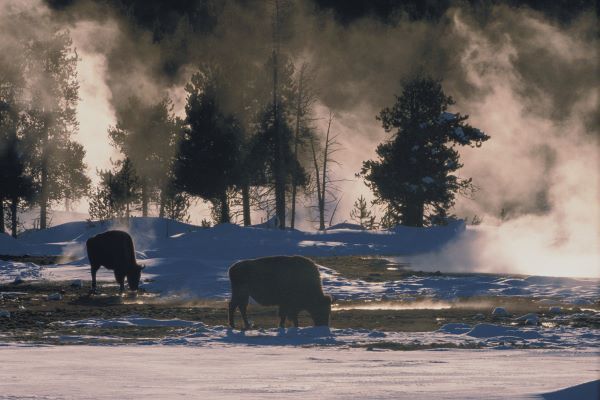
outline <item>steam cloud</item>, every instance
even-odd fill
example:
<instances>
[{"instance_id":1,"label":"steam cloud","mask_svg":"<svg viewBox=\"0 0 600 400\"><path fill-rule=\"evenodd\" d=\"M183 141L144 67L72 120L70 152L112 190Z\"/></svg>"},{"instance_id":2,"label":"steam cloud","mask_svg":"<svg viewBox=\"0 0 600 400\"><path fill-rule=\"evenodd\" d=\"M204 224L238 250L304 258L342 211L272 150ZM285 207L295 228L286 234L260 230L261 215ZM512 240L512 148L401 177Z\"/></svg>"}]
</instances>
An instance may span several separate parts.
<instances>
[{"instance_id":1,"label":"steam cloud","mask_svg":"<svg viewBox=\"0 0 600 400\"><path fill-rule=\"evenodd\" d=\"M455 110L471 115L469 122L492 136L480 149L460 149L464 165L460 175L473 178L479 190L473 199L458 198L455 213L460 217L480 216L484 223L439 254L420 258L414 262L450 269L592 276L600 274L598 127L598 54L597 16L592 9L564 23L528 9L497 5L475 9L461 5L449 8L437 21L413 21L400 15L392 22L365 17L342 25L331 13L316 8L310 0L288 3L282 48L298 62L307 61L317 69L314 85L318 90L317 125L323 126L329 109L337 115L333 127L343 147L337 157L343 166L333 170L343 193L334 223L348 219L354 200L361 194L372 198L364 184L354 176L365 159L373 158L376 145L388 137L374 117L383 107L391 105L404 79L420 70L443 79L444 90L456 99ZM118 157L108 143L106 128L114 124L122 104L133 94L150 101L169 93L181 115L185 100L183 87L198 63L214 59L243 69L238 60L263 64L271 50L271 5L267 2L219 2L206 12L214 18L204 26L194 26L185 15L174 23L174 28L158 39L142 26L131 22L112 8L89 1L79 1L59 10L51 10L39 1L10 0L0 7L1 16L19 11L69 27L81 59L80 141L86 146L89 169L106 168L110 157Z\"/></svg>"}]
</instances>

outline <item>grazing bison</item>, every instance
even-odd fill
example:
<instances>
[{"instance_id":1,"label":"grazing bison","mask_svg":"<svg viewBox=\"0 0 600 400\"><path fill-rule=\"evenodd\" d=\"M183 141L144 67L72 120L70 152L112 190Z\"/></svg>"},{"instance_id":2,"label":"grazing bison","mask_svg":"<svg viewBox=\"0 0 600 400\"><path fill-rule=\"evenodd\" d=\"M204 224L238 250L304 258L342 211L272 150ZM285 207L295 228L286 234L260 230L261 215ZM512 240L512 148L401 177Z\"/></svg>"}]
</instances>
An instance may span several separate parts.
<instances>
[{"instance_id":1,"label":"grazing bison","mask_svg":"<svg viewBox=\"0 0 600 400\"><path fill-rule=\"evenodd\" d=\"M96 274L101 265L114 271L115 277L120 286L120 291L124 292L124 280L126 276L128 284L130 290L134 291L138 289L141 273L143 266L137 264L135 257L133 242L130 235L124 231L112 230L97 235L87 240L86 244L88 257L91 266L92 282L92 293L96 293Z\"/></svg>"},{"instance_id":2,"label":"grazing bison","mask_svg":"<svg viewBox=\"0 0 600 400\"><path fill-rule=\"evenodd\" d=\"M229 270L229 276L231 284L232 295L228 310L229 327L234 327L234 311L239 307L246 330L250 327L246 312L250 296L260 305L275 305L279 306L280 327L284 328L286 318L290 319L296 328L298 324L298 315L301 310L306 310L311 315L315 326L328 325L331 310L332 298L323 294L319 272L317 266L309 259L298 256L275 256L241 261L231 266Z\"/></svg>"}]
</instances>

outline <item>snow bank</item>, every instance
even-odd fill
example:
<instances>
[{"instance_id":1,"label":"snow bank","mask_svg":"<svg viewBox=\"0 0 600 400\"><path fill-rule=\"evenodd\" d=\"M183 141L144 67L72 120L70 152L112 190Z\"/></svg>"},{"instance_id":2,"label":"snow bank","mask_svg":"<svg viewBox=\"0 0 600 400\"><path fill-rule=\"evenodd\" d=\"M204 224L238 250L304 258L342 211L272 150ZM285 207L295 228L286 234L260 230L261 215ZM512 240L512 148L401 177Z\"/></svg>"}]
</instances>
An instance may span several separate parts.
<instances>
[{"instance_id":1,"label":"snow bank","mask_svg":"<svg viewBox=\"0 0 600 400\"><path fill-rule=\"evenodd\" d=\"M28 250L26 246L18 240L5 233L0 233L0 255L23 255L28 254Z\"/></svg>"},{"instance_id":2,"label":"snow bank","mask_svg":"<svg viewBox=\"0 0 600 400\"><path fill-rule=\"evenodd\" d=\"M546 400L559 400L590 399L600 399L600 380L597 379L589 382L548 393L542 394L541 397Z\"/></svg>"}]
</instances>

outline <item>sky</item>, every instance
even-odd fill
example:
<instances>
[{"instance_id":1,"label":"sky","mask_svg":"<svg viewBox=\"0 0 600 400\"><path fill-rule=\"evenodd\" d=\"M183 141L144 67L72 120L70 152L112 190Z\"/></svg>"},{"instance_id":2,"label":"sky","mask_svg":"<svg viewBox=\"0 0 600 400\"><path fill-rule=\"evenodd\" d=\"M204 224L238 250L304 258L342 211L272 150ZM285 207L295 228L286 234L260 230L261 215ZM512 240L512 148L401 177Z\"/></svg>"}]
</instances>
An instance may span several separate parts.
<instances>
[{"instance_id":1,"label":"sky","mask_svg":"<svg viewBox=\"0 0 600 400\"><path fill-rule=\"evenodd\" d=\"M419 71L443 80L444 91L457 101L451 110L471 116L468 122L492 137L480 148L460 148L463 166L458 175L472 178L479 190L470 198L458 196L454 214L464 218L481 217L485 226L497 227L485 234L486 257L476 262L518 262L507 258L506 245L517 247L520 253L560 268L566 257L582 256L589 269L598 261L600 185L598 158L598 12L593 2L525 2L509 1L371 2L319 0L282 1L283 30L281 47L298 66L306 61L313 71L312 84L317 95L314 123L323 135L329 112L335 113L332 129L341 145L331 172L338 183L341 198L333 223L350 219L350 209L359 195L373 199L362 179L355 177L363 161L374 158L376 146L389 138L375 117L382 108L392 105L405 80ZM186 83L199 64L215 59L226 63L241 59L263 63L271 50L272 1L185 1L168 3L158 1L112 0L101 2L86 0L6 0L0 7L0 16L23 12L48 25L69 29L80 59L78 66L80 89L78 140L85 146L89 174L97 181L95 170L110 168L110 162L121 157L108 141L107 129L116 123L119 109L132 93L149 100L169 94L179 115L184 113ZM198 223L207 215L197 208L191 221ZM310 220L310 210L301 206L299 220ZM78 206L83 212L87 208L85 200ZM483 246L479 243L466 243L465 247Z\"/></svg>"}]
</instances>

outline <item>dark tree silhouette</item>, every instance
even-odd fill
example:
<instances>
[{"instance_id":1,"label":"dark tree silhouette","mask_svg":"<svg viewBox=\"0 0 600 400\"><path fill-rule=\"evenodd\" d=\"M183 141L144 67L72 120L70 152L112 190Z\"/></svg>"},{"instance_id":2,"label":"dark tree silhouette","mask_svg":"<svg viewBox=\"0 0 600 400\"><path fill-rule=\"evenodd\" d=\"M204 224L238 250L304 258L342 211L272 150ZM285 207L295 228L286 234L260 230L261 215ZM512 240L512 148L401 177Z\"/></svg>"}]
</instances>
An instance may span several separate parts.
<instances>
[{"instance_id":1,"label":"dark tree silhouette","mask_svg":"<svg viewBox=\"0 0 600 400\"><path fill-rule=\"evenodd\" d=\"M448 106L455 104L452 98L445 95L442 89L441 82L428 77L418 77L407 82L392 108L384 108L378 116L386 132L393 132L392 139L377 146L378 160L371 160L364 162L361 172L367 184L373 191L376 203L386 207L384 219L390 223L399 223L410 226L443 223L448 215L448 210L453 206L457 192L470 193L473 189L471 179L462 179L452 173L462 167L456 145L479 146L490 137L465 123L468 116L447 112Z\"/></svg>"},{"instance_id":2,"label":"dark tree silhouette","mask_svg":"<svg viewBox=\"0 0 600 400\"><path fill-rule=\"evenodd\" d=\"M68 32L59 30L49 35L39 35L28 38L24 49L26 61L24 74L27 78L27 91L30 97L22 120L24 141L27 147L26 153L29 159L28 168L38 188L37 201L40 207L40 218L39 225L41 229L46 228L48 208L52 202L65 198L63 193L65 176L62 162L70 148L69 144L71 136L77 131L76 108L78 100L77 62L78 58ZM79 166L85 165L80 161Z\"/></svg>"},{"instance_id":3,"label":"dark tree silhouette","mask_svg":"<svg viewBox=\"0 0 600 400\"><path fill-rule=\"evenodd\" d=\"M83 146L79 143L72 141L68 141L64 150L64 156L60 159L64 173L63 178L61 182L63 186L62 191L65 202L65 211L71 211L72 203L89 194L91 182L90 178L85 173L87 166L83 160L85 156L86 152Z\"/></svg>"},{"instance_id":4,"label":"dark tree silhouette","mask_svg":"<svg viewBox=\"0 0 600 400\"><path fill-rule=\"evenodd\" d=\"M173 107L170 99L166 97L154 104L146 104L136 97L131 97L126 105L119 112L119 117L116 126L109 129L109 135L114 146L120 150L131 162L139 181L141 192L141 204L142 216L148 216L149 203L157 192L161 217L164 210L164 203L166 199L162 192L166 189L178 140L182 129L181 122L173 114Z\"/></svg>"},{"instance_id":5,"label":"dark tree silhouette","mask_svg":"<svg viewBox=\"0 0 600 400\"><path fill-rule=\"evenodd\" d=\"M6 55L10 54L13 56L0 58L0 232L5 232L5 221L10 224L12 236L17 237L18 211L19 207L23 200L28 201L32 200L34 190L33 183L27 172L27 166L24 148L19 132L21 121L20 114L23 110L23 100L21 95L26 85L24 77L25 59L22 50L23 43L16 42L6 43L6 41L0 44L0 52ZM7 201L9 206L6 219L4 208Z\"/></svg>"},{"instance_id":6,"label":"dark tree silhouette","mask_svg":"<svg viewBox=\"0 0 600 400\"><path fill-rule=\"evenodd\" d=\"M101 179L99 184L91 196L89 207L89 214L92 219L101 220L106 220L114 218L124 218L129 220L131 212L132 205L138 202L141 196L141 190L138 179L133 168L131 160L127 158L123 160L115 163L115 171L98 171Z\"/></svg>"},{"instance_id":7,"label":"dark tree silhouette","mask_svg":"<svg viewBox=\"0 0 600 400\"><path fill-rule=\"evenodd\" d=\"M351 219L358 223L362 228L370 230L375 228L375 217L372 212L369 208L366 199L361 195L354 203L353 208L350 213Z\"/></svg>"},{"instance_id":8,"label":"dark tree silhouette","mask_svg":"<svg viewBox=\"0 0 600 400\"><path fill-rule=\"evenodd\" d=\"M19 202L22 200L30 200L33 195L33 183L31 178L26 174L24 158L20 143L15 134L7 138L1 138L0 143L0 205L3 209L3 204L6 199L10 202L10 208L9 213L10 217L11 233L13 237L17 237L18 214ZM0 232L4 232L4 211L0 215Z\"/></svg>"},{"instance_id":9,"label":"dark tree silhouette","mask_svg":"<svg viewBox=\"0 0 600 400\"><path fill-rule=\"evenodd\" d=\"M194 74L191 81L186 87L188 95L186 107L186 122L188 129L184 132L174 166L176 184L189 194L201 197L212 202L215 209L220 210L218 219L220 223L230 222L229 191L241 183L241 159L242 131L238 121L233 115L225 111L219 95L222 82L217 70L206 69L205 71Z\"/></svg>"}]
</instances>

